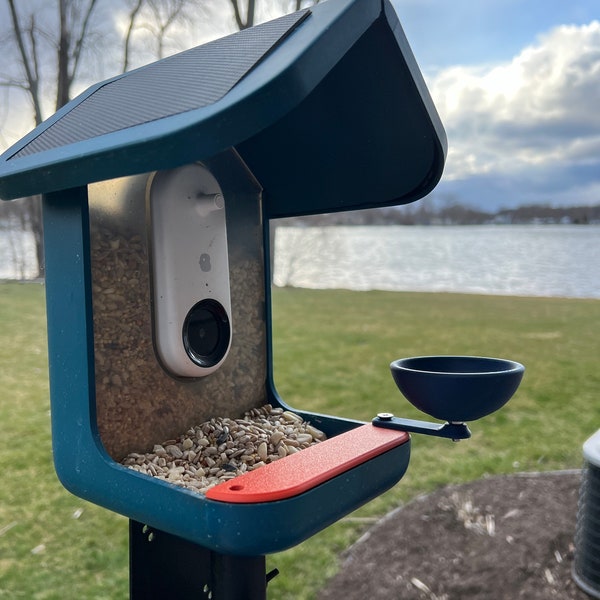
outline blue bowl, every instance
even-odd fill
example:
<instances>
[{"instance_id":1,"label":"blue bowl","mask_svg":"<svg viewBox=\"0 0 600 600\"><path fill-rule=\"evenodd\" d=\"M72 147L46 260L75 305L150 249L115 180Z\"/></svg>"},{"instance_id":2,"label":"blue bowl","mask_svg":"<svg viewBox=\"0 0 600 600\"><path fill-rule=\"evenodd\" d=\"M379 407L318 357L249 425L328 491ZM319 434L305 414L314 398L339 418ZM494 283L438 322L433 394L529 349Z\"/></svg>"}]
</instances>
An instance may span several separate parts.
<instances>
[{"instance_id":1,"label":"blue bowl","mask_svg":"<svg viewBox=\"0 0 600 600\"><path fill-rule=\"evenodd\" d=\"M418 409L436 419L453 422L463 422L477 420L499 409L513 396L521 381L525 367L519 363L504 359L469 356L423 356L400 359L391 363L390 368L395 382L403 395Z\"/></svg>"}]
</instances>

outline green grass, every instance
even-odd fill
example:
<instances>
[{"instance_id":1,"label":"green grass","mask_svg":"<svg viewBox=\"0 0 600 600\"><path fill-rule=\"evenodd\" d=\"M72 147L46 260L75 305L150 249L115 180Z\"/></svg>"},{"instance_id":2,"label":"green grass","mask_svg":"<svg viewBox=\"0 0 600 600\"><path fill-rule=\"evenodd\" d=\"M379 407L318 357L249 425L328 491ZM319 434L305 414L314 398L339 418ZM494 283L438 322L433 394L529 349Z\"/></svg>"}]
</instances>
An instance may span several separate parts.
<instances>
[{"instance_id":1,"label":"green grass","mask_svg":"<svg viewBox=\"0 0 600 600\"><path fill-rule=\"evenodd\" d=\"M395 488L297 548L276 556L271 560L289 577L273 580L272 597L279 599L309 599L337 567L339 551L351 544L368 526L370 518L376 518L418 494L448 483L466 481L493 474L581 467L581 443L600 426L600 403L597 398L600 381L600 302L595 300L573 300L443 294L329 291L282 289L275 292L274 326L276 383L281 396L292 405L327 413L368 420L381 410L410 418L423 418L398 392L387 368L391 360L401 357L434 354L467 354L504 357L522 362L526 367L524 379L514 398L503 410L472 425L473 439L456 444L442 439L413 436L411 463L407 474Z\"/></svg>"},{"instance_id":2,"label":"green grass","mask_svg":"<svg viewBox=\"0 0 600 600\"><path fill-rule=\"evenodd\" d=\"M2 470L2 482L0 490L0 598L49 599L83 598L88 599L127 598L128 574L127 520L68 494L57 480L52 464L49 412L44 286L33 284L0 284L0 463Z\"/></svg>"},{"instance_id":3,"label":"green grass","mask_svg":"<svg viewBox=\"0 0 600 600\"><path fill-rule=\"evenodd\" d=\"M528 370L515 397L502 411L472 425L473 439L459 443L413 435L413 454L407 475L394 489L294 549L269 558L269 567L277 566L282 573L269 585L271 599L310 600L329 575L335 574L340 553L355 541L374 519L415 496L447 483L467 481L489 474L580 467L582 442L600 426L599 383L600 301L404 293L328 291L281 289L274 291L275 373L279 392L291 405L311 410L367 420L382 410L411 418L422 418L399 394L388 371L389 361L404 356L430 354L476 354L509 358L523 362ZM45 321L42 285L0 284L0 463L3 475L0 490L0 598L114 599L128 597L127 520L68 494L57 481L51 462Z\"/></svg>"}]
</instances>

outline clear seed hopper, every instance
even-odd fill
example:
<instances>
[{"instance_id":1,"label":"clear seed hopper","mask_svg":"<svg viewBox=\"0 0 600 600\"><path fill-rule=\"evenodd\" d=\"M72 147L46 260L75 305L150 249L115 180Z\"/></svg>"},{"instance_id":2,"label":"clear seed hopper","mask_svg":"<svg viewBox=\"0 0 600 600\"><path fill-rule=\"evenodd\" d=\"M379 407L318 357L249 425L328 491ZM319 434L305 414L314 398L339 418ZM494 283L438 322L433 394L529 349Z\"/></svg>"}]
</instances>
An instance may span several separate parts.
<instances>
[{"instance_id":1,"label":"clear seed hopper","mask_svg":"<svg viewBox=\"0 0 600 600\"><path fill-rule=\"evenodd\" d=\"M444 131L389 0L332 0L187 51L91 87L0 156L0 197L7 199L43 193L53 452L58 477L71 492L131 519L131 597L148 598L201 592L214 598L265 598L264 555L294 546L399 482L409 463L409 431L467 438L465 421L483 416L508 400L523 372L519 364L484 359L436 360L409 373L392 368L396 381L411 402L450 425L435 425L380 415L370 424L290 408L277 393L272 377L269 266L269 221L274 218L404 204L425 196L440 179L447 149ZM222 417L236 418L266 404L324 433L328 439L222 482L202 494L122 465L125 456L146 452L198 424ZM451 385L463 390L436 406L436 394L449 386L435 382L456 372ZM225 453L229 432L222 427L217 435Z\"/></svg>"}]
</instances>

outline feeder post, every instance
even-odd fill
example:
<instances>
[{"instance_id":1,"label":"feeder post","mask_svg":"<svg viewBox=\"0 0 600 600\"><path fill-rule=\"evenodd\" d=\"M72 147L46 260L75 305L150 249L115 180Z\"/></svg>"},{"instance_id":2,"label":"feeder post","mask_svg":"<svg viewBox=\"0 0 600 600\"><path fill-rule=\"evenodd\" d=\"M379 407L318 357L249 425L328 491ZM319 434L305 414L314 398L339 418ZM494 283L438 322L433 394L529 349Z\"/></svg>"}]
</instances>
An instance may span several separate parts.
<instances>
[{"instance_id":1,"label":"feeder post","mask_svg":"<svg viewBox=\"0 0 600 600\"><path fill-rule=\"evenodd\" d=\"M267 600L266 589L267 583L265 556L251 557L242 557L217 553L213 552L212 559L212 568L213 600Z\"/></svg>"},{"instance_id":2,"label":"feeder post","mask_svg":"<svg viewBox=\"0 0 600 600\"><path fill-rule=\"evenodd\" d=\"M161 600L165 598L189 598L219 600L266 600L267 573L265 556L247 557L228 555L213 551L174 535L156 529L130 519L129 525L130 541L130 600Z\"/></svg>"}]
</instances>

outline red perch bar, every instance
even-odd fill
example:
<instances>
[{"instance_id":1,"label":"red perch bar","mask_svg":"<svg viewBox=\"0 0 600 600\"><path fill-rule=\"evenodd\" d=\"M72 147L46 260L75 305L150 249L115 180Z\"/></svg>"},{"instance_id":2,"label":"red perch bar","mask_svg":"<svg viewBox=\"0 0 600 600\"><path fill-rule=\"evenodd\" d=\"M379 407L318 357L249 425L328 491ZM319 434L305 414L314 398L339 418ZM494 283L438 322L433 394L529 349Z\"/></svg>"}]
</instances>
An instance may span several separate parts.
<instances>
[{"instance_id":1,"label":"red perch bar","mask_svg":"<svg viewBox=\"0 0 600 600\"><path fill-rule=\"evenodd\" d=\"M365 424L257 469L215 486L206 492L206 497L211 500L233 503L259 503L287 499L307 491L379 455L408 441L409 433L378 428L370 424Z\"/></svg>"}]
</instances>

